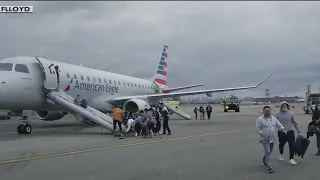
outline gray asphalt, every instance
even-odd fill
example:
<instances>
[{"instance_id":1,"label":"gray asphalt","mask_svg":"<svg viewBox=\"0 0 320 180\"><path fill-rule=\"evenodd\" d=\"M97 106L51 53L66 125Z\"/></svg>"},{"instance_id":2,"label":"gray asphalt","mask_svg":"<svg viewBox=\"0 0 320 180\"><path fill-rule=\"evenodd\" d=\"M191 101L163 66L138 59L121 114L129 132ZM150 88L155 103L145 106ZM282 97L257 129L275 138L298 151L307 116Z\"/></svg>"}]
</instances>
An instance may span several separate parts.
<instances>
[{"instance_id":1,"label":"gray asphalt","mask_svg":"<svg viewBox=\"0 0 320 180\"><path fill-rule=\"evenodd\" d=\"M127 137L122 140L113 137L99 127L86 127L70 120L64 120L53 122L32 121L34 132L29 135L16 135L15 130L18 121L10 121L0 122L0 175L0 179L8 180L37 179L55 180L92 179L133 180L155 179L168 180L175 179L192 180L196 179L237 180L271 179L278 180L296 179L315 180L319 178L317 171L319 165L320 157L315 156L316 150L315 137L311 139L311 143L305 158L296 157L297 166L290 165L286 161L277 161L278 149L276 145L273 155L273 165L275 169L274 174L268 174L261 164L262 154L262 148L258 141L258 137L255 131L255 121L261 111L261 107L242 107L240 113L231 112L223 113L219 107L215 105L212 120L192 120L188 121L173 117L170 121L172 136L159 136L152 139L144 139L140 137ZM297 107L294 111L303 131L305 129L311 116L302 114L301 108ZM183 111L191 114L193 107L182 107ZM284 155L288 156L288 147L286 146Z\"/></svg>"}]
</instances>

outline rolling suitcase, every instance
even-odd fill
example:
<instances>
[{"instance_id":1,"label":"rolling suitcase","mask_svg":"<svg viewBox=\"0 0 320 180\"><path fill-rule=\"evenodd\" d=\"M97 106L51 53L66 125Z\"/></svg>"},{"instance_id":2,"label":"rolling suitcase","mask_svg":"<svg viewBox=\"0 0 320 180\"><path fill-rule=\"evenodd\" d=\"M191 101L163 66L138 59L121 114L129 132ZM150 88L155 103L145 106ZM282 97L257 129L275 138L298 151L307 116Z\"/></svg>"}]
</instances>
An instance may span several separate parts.
<instances>
[{"instance_id":1,"label":"rolling suitcase","mask_svg":"<svg viewBox=\"0 0 320 180\"><path fill-rule=\"evenodd\" d=\"M299 135L296 140L295 145L295 154L299 156L301 156L301 158L304 158L304 156L306 152L306 150L307 150L310 143L310 140L301 135Z\"/></svg>"}]
</instances>

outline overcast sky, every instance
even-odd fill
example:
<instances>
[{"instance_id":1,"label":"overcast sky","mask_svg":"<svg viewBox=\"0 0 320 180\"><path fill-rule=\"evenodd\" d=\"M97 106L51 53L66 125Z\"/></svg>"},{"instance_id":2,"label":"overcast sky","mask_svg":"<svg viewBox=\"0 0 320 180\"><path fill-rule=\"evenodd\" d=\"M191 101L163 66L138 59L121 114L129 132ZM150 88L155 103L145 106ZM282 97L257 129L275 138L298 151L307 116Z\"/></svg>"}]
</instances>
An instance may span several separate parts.
<instances>
[{"instance_id":1,"label":"overcast sky","mask_svg":"<svg viewBox=\"0 0 320 180\"><path fill-rule=\"evenodd\" d=\"M85 66L145 78L153 76L164 44L169 45L168 56L168 86L174 87L191 84L203 83L207 85L198 89L221 88L256 84L271 72L279 67L279 71L257 90L239 91L233 94L244 96L264 96L264 90L269 87L271 96L278 95L304 95L306 87L309 83L314 91L318 91L320 72L320 2L172 2L164 2L19 2L1 2L0 5L34 5L34 14L0 14L1 31L0 36L0 59L12 56L43 56L49 59L75 64L81 64Z\"/></svg>"}]
</instances>

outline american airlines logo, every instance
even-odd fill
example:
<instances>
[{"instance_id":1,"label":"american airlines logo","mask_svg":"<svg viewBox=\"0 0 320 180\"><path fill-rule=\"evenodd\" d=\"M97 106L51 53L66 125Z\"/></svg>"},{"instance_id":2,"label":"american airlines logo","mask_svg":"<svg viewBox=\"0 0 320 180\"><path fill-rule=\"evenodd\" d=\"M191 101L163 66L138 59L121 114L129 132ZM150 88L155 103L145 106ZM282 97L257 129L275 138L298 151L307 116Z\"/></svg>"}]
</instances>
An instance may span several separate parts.
<instances>
[{"instance_id":1,"label":"american airlines logo","mask_svg":"<svg viewBox=\"0 0 320 180\"><path fill-rule=\"evenodd\" d=\"M118 85L114 85L106 84L105 85L90 83L86 83L80 82L77 80L76 79L74 89L77 90L95 92L101 92L110 93L112 95L119 93L119 87L116 86ZM66 88L65 91L69 91L70 88L73 81L73 79L72 78L69 84Z\"/></svg>"}]
</instances>

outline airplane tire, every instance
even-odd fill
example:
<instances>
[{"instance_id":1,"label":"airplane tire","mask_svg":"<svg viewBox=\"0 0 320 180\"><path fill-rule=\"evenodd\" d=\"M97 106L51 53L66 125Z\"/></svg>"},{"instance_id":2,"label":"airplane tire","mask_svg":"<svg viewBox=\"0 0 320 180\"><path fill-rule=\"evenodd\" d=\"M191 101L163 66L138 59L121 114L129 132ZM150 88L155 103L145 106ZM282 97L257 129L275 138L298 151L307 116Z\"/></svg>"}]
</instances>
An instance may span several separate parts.
<instances>
[{"instance_id":1,"label":"airplane tire","mask_svg":"<svg viewBox=\"0 0 320 180\"><path fill-rule=\"evenodd\" d=\"M32 131L32 127L28 124L24 126L23 129L25 134L30 134Z\"/></svg>"},{"instance_id":2,"label":"airplane tire","mask_svg":"<svg viewBox=\"0 0 320 180\"><path fill-rule=\"evenodd\" d=\"M17 128L17 132L20 134L23 134L23 125L19 125Z\"/></svg>"}]
</instances>

